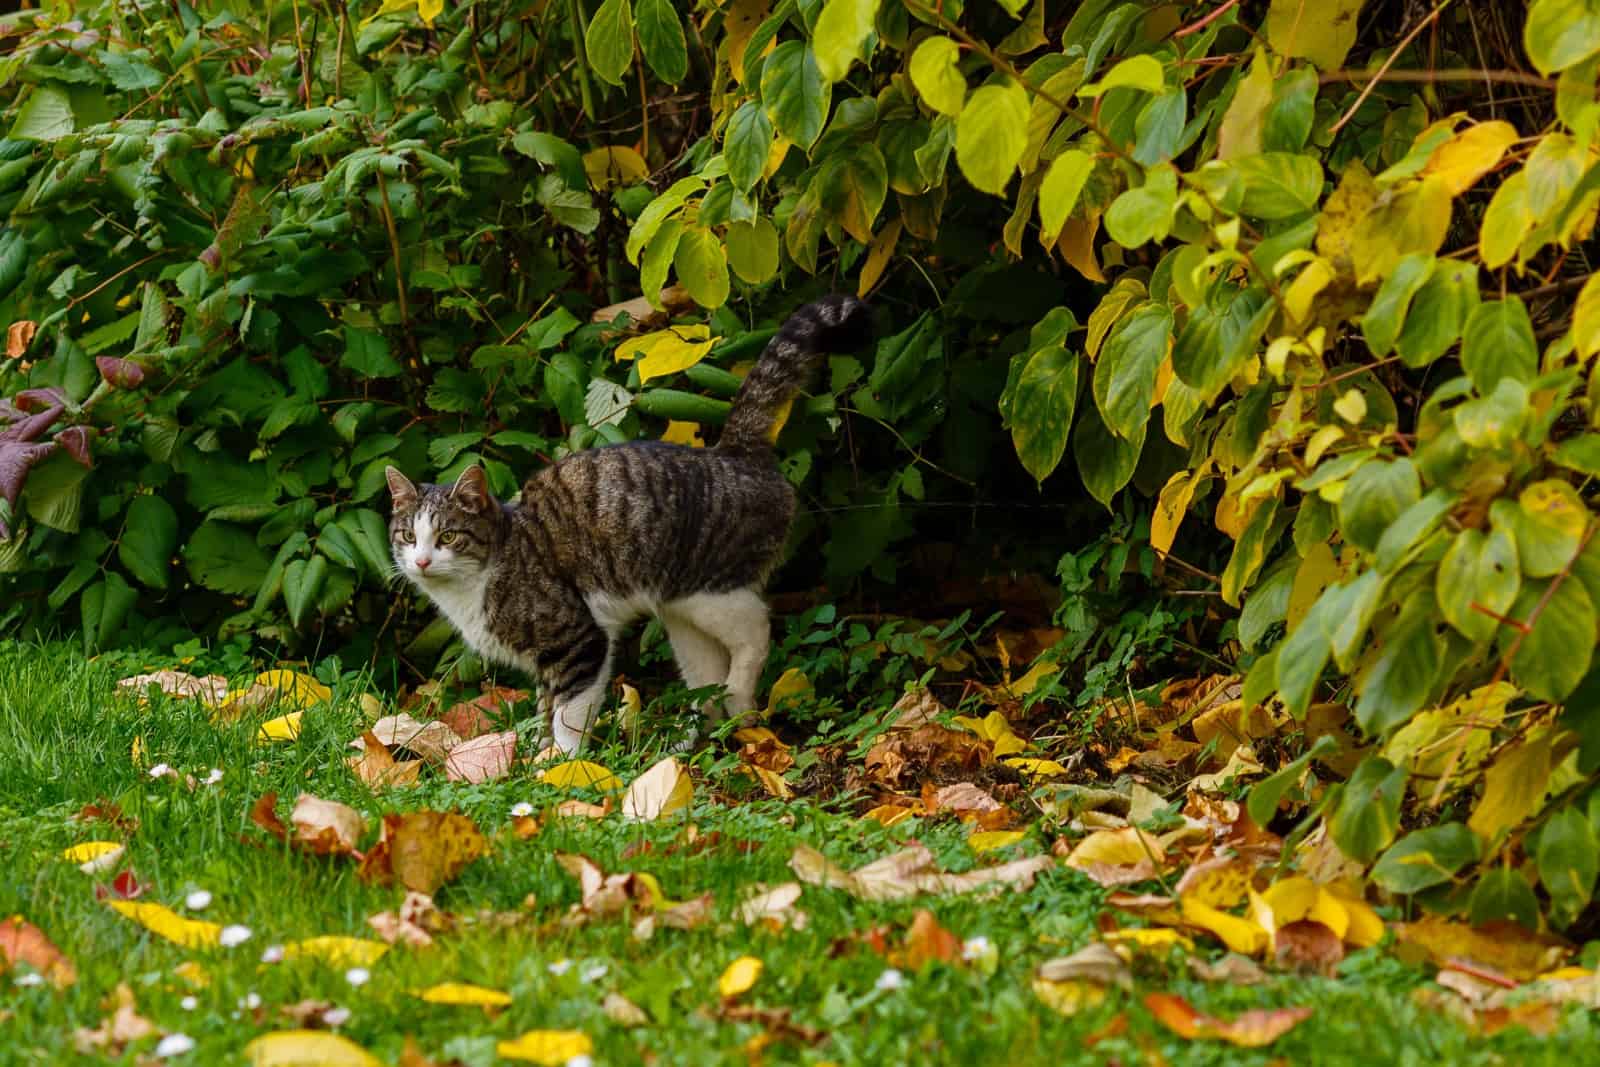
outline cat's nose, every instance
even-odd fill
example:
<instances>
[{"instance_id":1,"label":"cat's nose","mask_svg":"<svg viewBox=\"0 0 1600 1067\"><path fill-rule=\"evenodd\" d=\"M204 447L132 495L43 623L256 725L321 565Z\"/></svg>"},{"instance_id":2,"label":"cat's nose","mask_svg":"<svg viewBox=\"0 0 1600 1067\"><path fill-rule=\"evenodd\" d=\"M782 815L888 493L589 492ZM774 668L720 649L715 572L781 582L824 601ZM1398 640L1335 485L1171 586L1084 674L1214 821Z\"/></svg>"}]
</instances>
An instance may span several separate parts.
<instances>
[{"instance_id":1,"label":"cat's nose","mask_svg":"<svg viewBox=\"0 0 1600 1067\"><path fill-rule=\"evenodd\" d=\"M431 564L432 560L427 556L419 556L414 560L419 570L426 571Z\"/></svg>"}]
</instances>

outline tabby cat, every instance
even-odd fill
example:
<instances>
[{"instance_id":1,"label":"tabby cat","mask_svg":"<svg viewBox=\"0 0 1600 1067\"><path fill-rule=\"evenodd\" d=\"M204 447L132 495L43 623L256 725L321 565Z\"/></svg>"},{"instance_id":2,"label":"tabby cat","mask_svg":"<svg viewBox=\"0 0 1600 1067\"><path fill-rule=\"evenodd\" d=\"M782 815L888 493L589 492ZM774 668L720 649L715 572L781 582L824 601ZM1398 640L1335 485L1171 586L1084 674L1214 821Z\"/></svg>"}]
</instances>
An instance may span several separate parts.
<instances>
[{"instance_id":1,"label":"tabby cat","mask_svg":"<svg viewBox=\"0 0 1600 1067\"><path fill-rule=\"evenodd\" d=\"M726 699L703 708L710 720L751 709L769 645L768 615L762 592L784 546L795 508L795 493L777 466L772 446L778 419L825 353L854 350L870 336L867 307L851 296L833 295L798 309L786 320L742 383L716 447L699 449L647 440L573 453L528 479L516 504L494 499L479 466L467 467L452 486L415 485L393 466L386 471L393 502L390 535L393 557L403 574L437 604L470 646L488 660L522 669L539 681L541 711L550 715L551 741L565 754L580 749L604 700L619 634L628 623L648 613L662 619L682 678L690 688L725 687Z\"/></svg>"}]
</instances>

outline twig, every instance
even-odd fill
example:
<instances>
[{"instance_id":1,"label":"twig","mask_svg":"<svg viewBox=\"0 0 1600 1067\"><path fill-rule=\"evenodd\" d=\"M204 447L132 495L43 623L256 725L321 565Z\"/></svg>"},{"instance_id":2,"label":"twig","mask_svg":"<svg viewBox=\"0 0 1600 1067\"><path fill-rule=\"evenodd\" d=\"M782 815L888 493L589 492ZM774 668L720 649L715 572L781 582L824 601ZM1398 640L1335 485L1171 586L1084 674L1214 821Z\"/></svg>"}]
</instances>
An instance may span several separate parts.
<instances>
[{"instance_id":1,"label":"twig","mask_svg":"<svg viewBox=\"0 0 1600 1067\"><path fill-rule=\"evenodd\" d=\"M406 289L404 284L403 267L399 239L387 190L386 181L380 169L377 173L379 189L383 207L383 215L394 261L395 281L401 321L409 339L410 331Z\"/></svg>"},{"instance_id":2,"label":"twig","mask_svg":"<svg viewBox=\"0 0 1600 1067\"><path fill-rule=\"evenodd\" d=\"M1406 70L1392 71L1338 70L1321 74L1318 80L1321 85L1351 82L1374 82L1379 78L1395 82L1418 82L1422 83L1468 81L1513 84L1553 90L1557 87L1557 80L1517 71L1463 68L1444 70Z\"/></svg>"},{"instance_id":3,"label":"twig","mask_svg":"<svg viewBox=\"0 0 1600 1067\"><path fill-rule=\"evenodd\" d=\"M1437 21L1438 17L1449 4L1451 0L1443 0L1425 17L1403 38L1376 72L1351 106L1329 129L1330 135L1336 134L1350 121L1382 79L1388 74L1389 69L1415 38L1428 26Z\"/></svg>"},{"instance_id":4,"label":"twig","mask_svg":"<svg viewBox=\"0 0 1600 1067\"><path fill-rule=\"evenodd\" d=\"M1171 35L1175 38L1180 38L1200 32L1211 23L1226 13L1238 4L1239 0L1228 0L1207 15L1195 22L1178 30Z\"/></svg>"}]
</instances>

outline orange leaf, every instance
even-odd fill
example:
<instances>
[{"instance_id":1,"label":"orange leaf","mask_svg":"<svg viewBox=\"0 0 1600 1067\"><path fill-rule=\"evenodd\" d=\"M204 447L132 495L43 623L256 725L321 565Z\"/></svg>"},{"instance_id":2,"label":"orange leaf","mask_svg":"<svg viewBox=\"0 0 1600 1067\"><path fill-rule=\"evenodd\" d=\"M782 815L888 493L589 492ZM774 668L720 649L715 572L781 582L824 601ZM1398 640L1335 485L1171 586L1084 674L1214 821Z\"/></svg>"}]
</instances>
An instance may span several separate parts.
<instances>
[{"instance_id":1,"label":"orange leaf","mask_svg":"<svg viewBox=\"0 0 1600 1067\"><path fill-rule=\"evenodd\" d=\"M75 983L76 973L72 964L40 929L16 915L0 922L0 959L11 969L19 963L25 963L59 988L64 988Z\"/></svg>"},{"instance_id":2,"label":"orange leaf","mask_svg":"<svg viewBox=\"0 0 1600 1067\"><path fill-rule=\"evenodd\" d=\"M1181 996L1163 993L1149 993L1144 998L1144 1004L1155 1018L1174 1032L1187 1039L1204 1038L1222 1039L1240 1047L1256 1048L1267 1046L1311 1015L1312 1008L1290 1008L1249 1011L1229 1022L1198 1011Z\"/></svg>"}]
</instances>

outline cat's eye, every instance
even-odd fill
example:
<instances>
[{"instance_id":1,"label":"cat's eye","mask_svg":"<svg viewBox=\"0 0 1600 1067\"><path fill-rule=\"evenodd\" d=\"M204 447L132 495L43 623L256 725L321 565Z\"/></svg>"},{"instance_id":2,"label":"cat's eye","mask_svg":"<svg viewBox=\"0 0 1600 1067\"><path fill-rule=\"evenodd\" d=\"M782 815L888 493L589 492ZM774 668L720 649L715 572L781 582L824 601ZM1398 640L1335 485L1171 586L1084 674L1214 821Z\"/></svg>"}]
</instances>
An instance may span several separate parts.
<instances>
[{"instance_id":1,"label":"cat's eye","mask_svg":"<svg viewBox=\"0 0 1600 1067\"><path fill-rule=\"evenodd\" d=\"M461 540L459 534L453 531L448 531L441 534L437 540L437 544L441 547L449 547Z\"/></svg>"},{"instance_id":2,"label":"cat's eye","mask_svg":"<svg viewBox=\"0 0 1600 1067\"><path fill-rule=\"evenodd\" d=\"M404 530L399 535L399 540L404 544L409 545L415 543L415 536L412 530Z\"/></svg>"}]
</instances>

